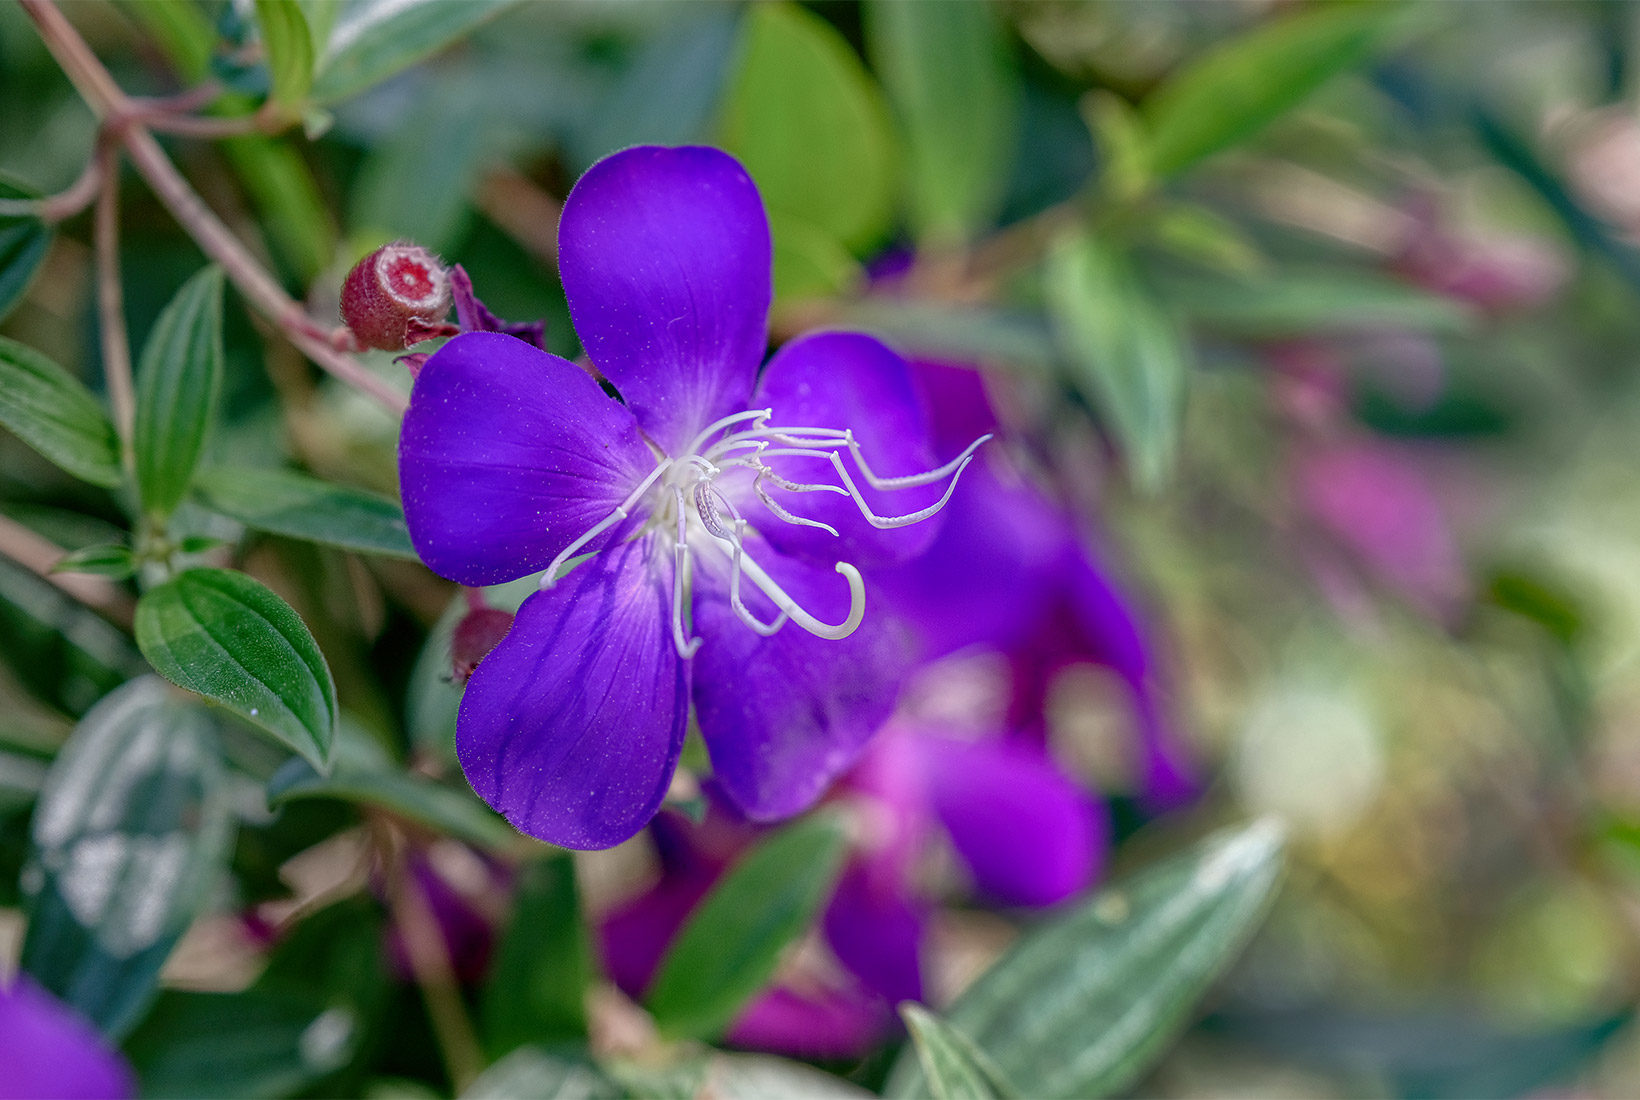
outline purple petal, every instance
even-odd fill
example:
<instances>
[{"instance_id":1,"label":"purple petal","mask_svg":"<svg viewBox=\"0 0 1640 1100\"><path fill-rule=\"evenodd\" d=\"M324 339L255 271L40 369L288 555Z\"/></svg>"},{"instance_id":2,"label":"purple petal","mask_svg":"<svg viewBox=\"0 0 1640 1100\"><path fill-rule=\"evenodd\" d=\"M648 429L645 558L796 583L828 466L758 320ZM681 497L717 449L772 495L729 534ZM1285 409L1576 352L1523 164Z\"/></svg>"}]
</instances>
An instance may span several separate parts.
<instances>
[{"instance_id":1,"label":"purple petal","mask_svg":"<svg viewBox=\"0 0 1640 1100\"><path fill-rule=\"evenodd\" d=\"M27 976L18 976L9 988L0 988L0 1100L117 1100L135 1095L135 1081L124 1059L109 1047L90 1022L34 984Z\"/></svg>"},{"instance_id":2,"label":"purple petal","mask_svg":"<svg viewBox=\"0 0 1640 1100\"><path fill-rule=\"evenodd\" d=\"M857 333L827 332L804 336L786 345L768 362L752 404L773 409L773 425L852 430L872 471L883 477L917 474L936 467L923 404L905 360L873 337ZM831 525L840 532L840 538L817 528L783 523L771 515L755 525L777 550L831 563L840 557L862 565L903 561L924 552L938 531L937 518L888 531L871 526L850 497L826 492L793 492L769 485L770 494L789 512ZM872 510L879 516L907 515L939 501L944 483L890 491L873 489L845 450L843 461ZM768 462L786 480L802 484L837 483L838 475L826 459L783 457Z\"/></svg>"},{"instance_id":3,"label":"purple petal","mask_svg":"<svg viewBox=\"0 0 1640 1100\"><path fill-rule=\"evenodd\" d=\"M933 442L938 453L959 451L981 435L999 432L999 422L986 387L983 372L971 366L912 359L909 365L927 404Z\"/></svg>"},{"instance_id":4,"label":"purple petal","mask_svg":"<svg viewBox=\"0 0 1640 1100\"><path fill-rule=\"evenodd\" d=\"M905 633L890 616L868 612L856 633L840 641L819 638L790 623L771 637L761 637L740 621L730 606L728 564L717 557L700 559L695 575L694 629L705 641L694 661L697 717L721 791L747 816L760 822L788 817L812 805L852 762L889 713L906 663ZM837 623L847 618L848 587L842 575L769 552L767 545L752 539L747 550L796 602L823 621ZM777 616L773 604L748 583L742 583L742 597L748 609L766 623Z\"/></svg>"},{"instance_id":5,"label":"purple petal","mask_svg":"<svg viewBox=\"0 0 1640 1100\"><path fill-rule=\"evenodd\" d=\"M667 949L689 915L715 882L717 872L664 875L652 888L616 909L601 926L600 937L606 974L622 991L635 998L641 997L652 979Z\"/></svg>"},{"instance_id":6,"label":"purple petal","mask_svg":"<svg viewBox=\"0 0 1640 1100\"><path fill-rule=\"evenodd\" d=\"M1147 685L1136 692L1136 707L1139 725L1141 765L1139 779L1139 804L1148 812L1161 813L1173 810L1193 802L1203 793L1203 783L1192 757L1160 712L1161 706Z\"/></svg>"},{"instance_id":7,"label":"purple petal","mask_svg":"<svg viewBox=\"0 0 1640 1100\"><path fill-rule=\"evenodd\" d=\"M460 707L457 743L459 760L474 790L521 831L551 844L580 849L608 848L635 834L658 811L673 773L687 727L689 671L674 647L670 625L672 561L647 537L613 547L569 574L553 589L533 594L521 607L512 630L476 669Z\"/></svg>"},{"instance_id":8,"label":"purple petal","mask_svg":"<svg viewBox=\"0 0 1640 1100\"><path fill-rule=\"evenodd\" d=\"M907 882L884 882L884 876L872 874L868 868L857 864L845 870L823 918L826 937L837 959L870 989L892 1003L923 998L919 947L927 917L926 908L916 904L906 895Z\"/></svg>"},{"instance_id":9,"label":"purple petal","mask_svg":"<svg viewBox=\"0 0 1640 1100\"><path fill-rule=\"evenodd\" d=\"M929 791L936 812L981 892L1005 904L1039 906L1054 904L1086 888L1098 874L1109 839L1104 807L1057 769L1044 752L1019 741L972 742L927 735L920 738Z\"/></svg>"},{"instance_id":10,"label":"purple petal","mask_svg":"<svg viewBox=\"0 0 1640 1100\"><path fill-rule=\"evenodd\" d=\"M1149 676L1150 660L1138 620L1128 603L1087 549L1083 548L1073 559L1068 570L1068 582L1071 607L1090 658L1110 668L1137 688Z\"/></svg>"},{"instance_id":11,"label":"purple petal","mask_svg":"<svg viewBox=\"0 0 1640 1100\"><path fill-rule=\"evenodd\" d=\"M896 1029L896 1021L889 1004L853 987L823 988L800 992L779 986L756 998L727 1032L726 1039L735 1046L799 1058L820 1059L842 1059L860 1057Z\"/></svg>"},{"instance_id":12,"label":"purple petal","mask_svg":"<svg viewBox=\"0 0 1640 1100\"><path fill-rule=\"evenodd\" d=\"M757 189L743 167L727 154L713 148L639 146L607 157L585 172L566 200L559 229L560 272L575 328L592 362L614 383L647 432L674 457L709 422L744 407L767 343L767 314L772 295L772 249L767 219Z\"/></svg>"},{"instance_id":13,"label":"purple petal","mask_svg":"<svg viewBox=\"0 0 1640 1100\"><path fill-rule=\"evenodd\" d=\"M471 333L454 338L430 358L417 378L402 428L399 449L400 480L407 524L417 552L434 572L463 584L487 586L544 569L560 551L611 513L655 466L630 413L606 395L586 373L557 357L501 334ZM588 545L593 550L613 537L613 531Z\"/></svg>"}]
</instances>

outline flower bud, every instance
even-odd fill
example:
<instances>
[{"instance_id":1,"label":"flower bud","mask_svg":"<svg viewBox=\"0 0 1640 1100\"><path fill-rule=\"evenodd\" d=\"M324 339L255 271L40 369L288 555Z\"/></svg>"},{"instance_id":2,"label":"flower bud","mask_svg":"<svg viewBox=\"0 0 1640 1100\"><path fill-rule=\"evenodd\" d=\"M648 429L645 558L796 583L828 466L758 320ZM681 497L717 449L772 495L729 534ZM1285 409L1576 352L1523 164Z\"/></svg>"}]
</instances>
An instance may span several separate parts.
<instances>
[{"instance_id":1,"label":"flower bud","mask_svg":"<svg viewBox=\"0 0 1640 1100\"><path fill-rule=\"evenodd\" d=\"M396 242L378 248L353 268L344 282L341 299L341 317L361 346L386 350L402 350L419 341L442 335L453 335L457 329L442 322L452 304L450 282L443 264L427 250L409 242Z\"/></svg>"},{"instance_id":2,"label":"flower bud","mask_svg":"<svg viewBox=\"0 0 1640 1100\"><path fill-rule=\"evenodd\" d=\"M453 634L451 646L452 674L456 683L465 683L471 676L482 659L503 639L510 629L514 618L511 613L495 608L479 608L469 612L457 625Z\"/></svg>"}]
</instances>

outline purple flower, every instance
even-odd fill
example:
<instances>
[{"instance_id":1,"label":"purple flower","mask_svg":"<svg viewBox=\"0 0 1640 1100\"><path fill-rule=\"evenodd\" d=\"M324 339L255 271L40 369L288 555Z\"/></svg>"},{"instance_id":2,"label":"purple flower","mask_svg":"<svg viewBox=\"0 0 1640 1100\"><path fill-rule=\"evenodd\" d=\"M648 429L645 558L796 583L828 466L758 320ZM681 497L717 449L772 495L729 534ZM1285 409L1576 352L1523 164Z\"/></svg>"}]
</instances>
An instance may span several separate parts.
<instances>
[{"instance_id":1,"label":"purple flower","mask_svg":"<svg viewBox=\"0 0 1640 1100\"><path fill-rule=\"evenodd\" d=\"M906 529L941 509L977 443L936 469L920 402L906 363L870 336L815 333L784 346L758 374L766 344L772 256L767 219L752 180L734 159L714 149L636 147L594 164L567 198L559 230L561 274L574 325L592 362L623 398L613 401L585 371L523 342L492 332L459 335L429 359L416 381L400 441L401 489L415 548L438 574L467 585L489 585L544 570L542 591L526 599L508 636L476 668L458 722L458 755L474 789L524 833L571 848L604 848L632 836L659 808L682 747L692 700L718 783L750 818L785 817L810 805L854 758L890 708L903 646L885 618L866 619L861 567L906 558L927 546L933 528ZM598 555L564 576L560 567L587 551Z\"/></svg>"},{"instance_id":2,"label":"purple flower","mask_svg":"<svg viewBox=\"0 0 1640 1100\"><path fill-rule=\"evenodd\" d=\"M40 988L25 976L18 976L9 987L0 987L0 1100L117 1100L135 1095L135 1081L124 1059L106 1043L90 1022Z\"/></svg>"}]
</instances>

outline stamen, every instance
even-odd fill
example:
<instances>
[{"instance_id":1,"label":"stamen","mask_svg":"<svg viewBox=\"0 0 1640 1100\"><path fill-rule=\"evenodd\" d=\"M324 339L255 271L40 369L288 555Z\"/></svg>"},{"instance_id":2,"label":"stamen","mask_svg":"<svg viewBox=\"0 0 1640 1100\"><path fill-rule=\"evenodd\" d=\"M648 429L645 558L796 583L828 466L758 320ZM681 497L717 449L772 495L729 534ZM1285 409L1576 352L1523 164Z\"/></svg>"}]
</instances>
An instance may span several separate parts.
<instances>
[{"instance_id":1,"label":"stamen","mask_svg":"<svg viewBox=\"0 0 1640 1100\"><path fill-rule=\"evenodd\" d=\"M735 537L730 541L732 546L730 588L730 603L738 618L755 632L765 637L771 636L780 630L790 618L785 612L781 612L772 623L764 623L751 613L744 603L740 590L740 580L744 553L742 534L745 524L744 520L738 520L735 530Z\"/></svg>"},{"instance_id":2,"label":"stamen","mask_svg":"<svg viewBox=\"0 0 1640 1100\"><path fill-rule=\"evenodd\" d=\"M850 563L838 562L834 568L848 581L850 593L850 610L844 621L838 624L828 624L816 618L804 609L787 593L742 550L737 553L727 550L720 544L714 543L720 551L731 557L731 561L738 565L736 572L743 572L775 605L790 620L811 634L831 640L840 640L849 636L857 629L863 619L865 607L865 596L863 580L858 570Z\"/></svg>"},{"instance_id":3,"label":"stamen","mask_svg":"<svg viewBox=\"0 0 1640 1100\"><path fill-rule=\"evenodd\" d=\"M874 474L866 460L850 429L845 436L846 444L869 484L878 489L893 489L914 487L932 483L960 470L979 447L994 437L989 432L976 439L956 457L937 469L910 475L884 477Z\"/></svg>"},{"instance_id":4,"label":"stamen","mask_svg":"<svg viewBox=\"0 0 1640 1100\"><path fill-rule=\"evenodd\" d=\"M721 418L705 428L694 438L684 450L684 454L697 454L709 437L734 424L767 417L773 414L771 409L748 410Z\"/></svg>"},{"instance_id":5,"label":"stamen","mask_svg":"<svg viewBox=\"0 0 1640 1100\"><path fill-rule=\"evenodd\" d=\"M674 545L674 572L671 622L674 645L681 659L690 660L703 644L703 638L697 636L686 639L683 624L683 595L690 563L688 545L685 539L686 525L682 488L674 488L677 519L677 536Z\"/></svg>"},{"instance_id":6,"label":"stamen","mask_svg":"<svg viewBox=\"0 0 1640 1100\"><path fill-rule=\"evenodd\" d=\"M863 518L873 526L882 529L891 529L911 525L931 516L942 510L954 491L961 473L973 459L972 452L962 458L943 494L937 502L916 512L895 516L879 516L874 513L843 463L839 454L835 452L804 451L794 450L783 452L794 456L828 458L841 478L848 494L854 501Z\"/></svg>"},{"instance_id":7,"label":"stamen","mask_svg":"<svg viewBox=\"0 0 1640 1100\"><path fill-rule=\"evenodd\" d=\"M705 528L716 537L727 539L732 537L728 529L724 527L721 521L717 502L721 501L726 508L733 509L708 480L702 480L695 483L693 493L696 509Z\"/></svg>"},{"instance_id":8,"label":"stamen","mask_svg":"<svg viewBox=\"0 0 1640 1100\"><path fill-rule=\"evenodd\" d=\"M564 548L550 563L539 584L540 589L550 589L557 583L559 570L566 561L600 534L628 517L629 511L673 464L672 459L662 459L655 468L628 496L625 500L603 519Z\"/></svg>"},{"instance_id":9,"label":"stamen","mask_svg":"<svg viewBox=\"0 0 1640 1100\"><path fill-rule=\"evenodd\" d=\"M839 533L837 529L826 523L791 513L776 501L763 486L763 475L768 472L766 467L754 482L754 488L760 501L778 518L789 524L815 527L823 530L836 537ZM836 488L828 486L819 486L813 488ZM774 479L778 483L780 479Z\"/></svg>"}]
</instances>

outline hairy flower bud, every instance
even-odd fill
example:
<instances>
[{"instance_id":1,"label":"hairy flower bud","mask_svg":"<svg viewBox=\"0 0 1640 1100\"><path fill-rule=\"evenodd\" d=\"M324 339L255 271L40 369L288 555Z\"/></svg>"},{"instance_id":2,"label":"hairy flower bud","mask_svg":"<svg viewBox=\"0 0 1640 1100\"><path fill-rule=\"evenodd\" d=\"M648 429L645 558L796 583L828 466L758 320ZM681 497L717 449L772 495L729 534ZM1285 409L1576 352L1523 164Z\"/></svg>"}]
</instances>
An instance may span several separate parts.
<instances>
[{"instance_id":1,"label":"hairy flower bud","mask_svg":"<svg viewBox=\"0 0 1640 1100\"><path fill-rule=\"evenodd\" d=\"M451 648L452 674L456 683L466 683L482 659L506 636L515 618L511 613L496 608L479 608L471 611L459 622L453 634Z\"/></svg>"},{"instance_id":2,"label":"hairy flower bud","mask_svg":"<svg viewBox=\"0 0 1640 1100\"><path fill-rule=\"evenodd\" d=\"M422 340L456 333L456 328L443 322L453 302L449 278L443 264L423 247L405 241L385 245L370 254L352 269L344 282L341 299L341 317L361 346L386 350L402 350Z\"/></svg>"}]
</instances>

